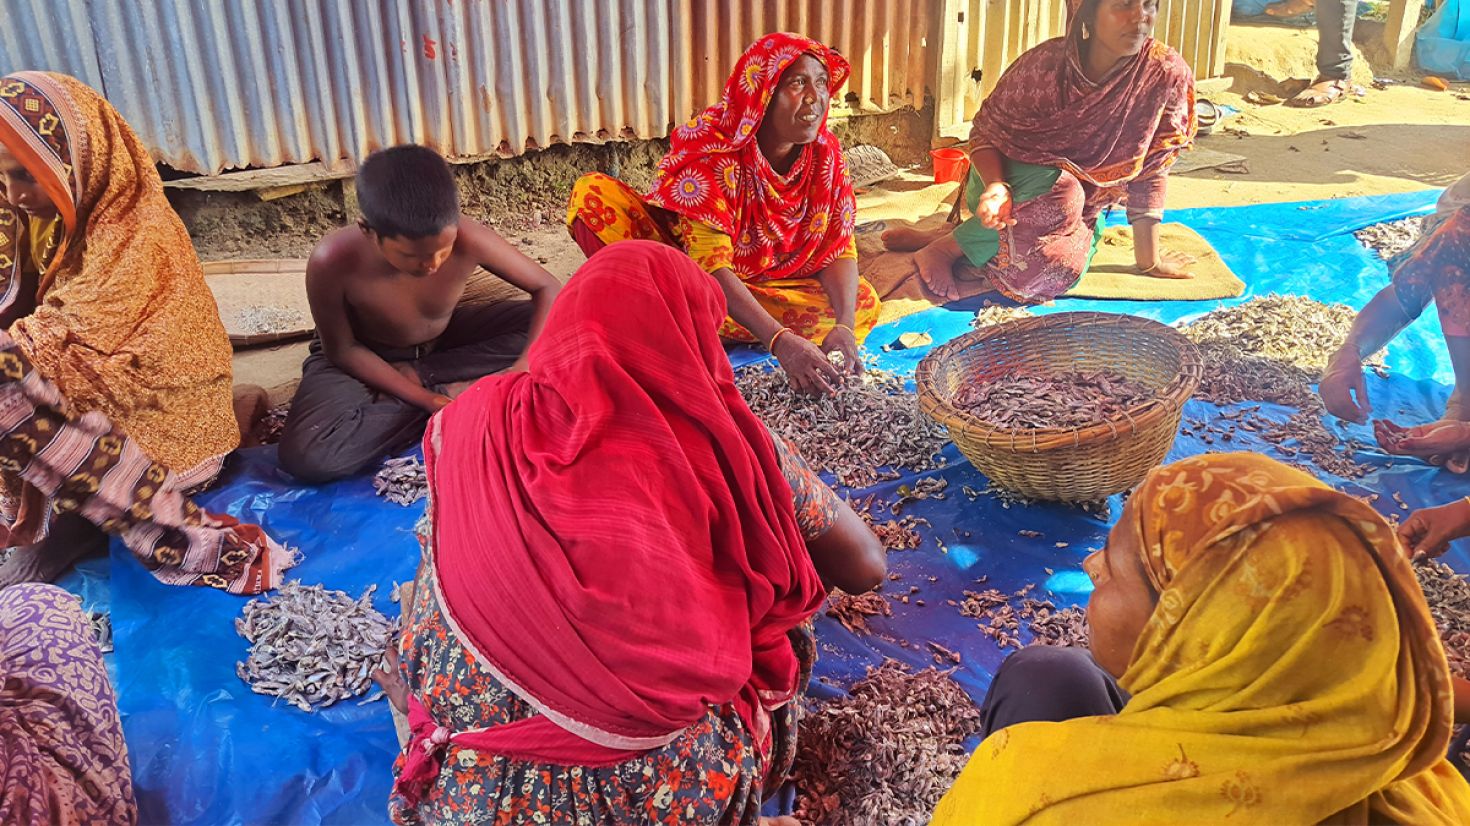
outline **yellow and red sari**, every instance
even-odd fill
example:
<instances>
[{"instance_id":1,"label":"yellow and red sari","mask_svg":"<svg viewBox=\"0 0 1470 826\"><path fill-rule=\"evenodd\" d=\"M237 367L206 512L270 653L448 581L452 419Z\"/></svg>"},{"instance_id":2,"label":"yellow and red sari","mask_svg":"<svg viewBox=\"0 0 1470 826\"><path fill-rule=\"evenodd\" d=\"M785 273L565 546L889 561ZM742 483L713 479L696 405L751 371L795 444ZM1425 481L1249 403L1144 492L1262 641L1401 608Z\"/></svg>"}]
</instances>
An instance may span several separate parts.
<instances>
[{"instance_id":1,"label":"yellow and red sari","mask_svg":"<svg viewBox=\"0 0 1470 826\"><path fill-rule=\"evenodd\" d=\"M121 116L96 92L73 78L49 73L23 72L0 77L0 142L42 186L59 213L56 225L29 218L0 199L0 314L17 305L33 307L6 330L40 375L57 386L74 412L100 411L115 423L188 488L214 478L224 458L238 443L238 426L233 414L231 348L187 231L166 200L160 178L147 150ZM13 473L0 471L0 546L28 544L46 537L52 510L49 499ZM22 296L22 285L37 284L34 294Z\"/></svg>"},{"instance_id":2,"label":"yellow and red sari","mask_svg":"<svg viewBox=\"0 0 1470 826\"><path fill-rule=\"evenodd\" d=\"M721 100L673 132L670 153L659 164L654 190L643 198L619 180L597 173L584 176L574 188L567 219L572 235L589 255L603 245L630 239L657 240L682 248L707 272L731 268L770 316L803 337L820 342L837 322L830 301L816 275L838 259L857 259L854 238L856 207L851 181L838 140L823 122L818 138L806 146L788 174L778 174L760 152L755 137L782 73L803 54L811 54L826 66L834 95L850 75L850 66L838 53L811 39L785 32L763 36L744 53L726 82ZM878 321L879 299L870 284L859 280L854 330L860 342ZM728 318L719 333L728 340L754 342L750 333Z\"/></svg>"}]
</instances>

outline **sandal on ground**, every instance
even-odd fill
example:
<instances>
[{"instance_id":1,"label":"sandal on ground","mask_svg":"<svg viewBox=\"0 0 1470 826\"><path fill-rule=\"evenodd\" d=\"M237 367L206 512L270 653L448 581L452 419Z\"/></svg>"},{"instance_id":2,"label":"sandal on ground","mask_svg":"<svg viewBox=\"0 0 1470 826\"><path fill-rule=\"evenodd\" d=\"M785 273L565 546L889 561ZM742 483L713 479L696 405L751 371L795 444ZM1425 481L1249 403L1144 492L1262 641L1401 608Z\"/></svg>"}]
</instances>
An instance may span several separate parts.
<instances>
[{"instance_id":1,"label":"sandal on ground","mask_svg":"<svg viewBox=\"0 0 1470 826\"><path fill-rule=\"evenodd\" d=\"M1347 80L1333 80L1319 79L1287 101L1288 106L1303 108L1314 108L1328 105L1343 100L1347 95L1350 87Z\"/></svg>"},{"instance_id":2,"label":"sandal on ground","mask_svg":"<svg viewBox=\"0 0 1470 826\"><path fill-rule=\"evenodd\" d=\"M1277 19L1289 19L1299 17L1314 11L1315 5L1314 0L1281 0L1267 6L1264 10L1265 15Z\"/></svg>"}]
</instances>

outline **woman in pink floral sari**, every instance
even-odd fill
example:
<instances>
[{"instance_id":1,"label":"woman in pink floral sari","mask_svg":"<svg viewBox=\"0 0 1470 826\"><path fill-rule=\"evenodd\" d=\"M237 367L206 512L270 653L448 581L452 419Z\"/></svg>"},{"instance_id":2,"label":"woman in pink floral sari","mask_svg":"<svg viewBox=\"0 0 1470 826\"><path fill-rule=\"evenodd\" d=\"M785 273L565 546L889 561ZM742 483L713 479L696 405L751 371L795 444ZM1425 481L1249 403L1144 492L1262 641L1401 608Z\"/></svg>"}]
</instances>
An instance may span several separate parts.
<instances>
[{"instance_id":1,"label":"woman in pink floral sari","mask_svg":"<svg viewBox=\"0 0 1470 826\"><path fill-rule=\"evenodd\" d=\"M885 238L891 248L924 246L915 256L925 288L940 298L951 301L994 290L1023 303L1041 303L1064 293L1081 277L1095 247L1103 208L1125 201L1134 231L1138 272L1168 278L1188 277L1188 259L1159 250L1156 231L1163 214L1167 169L1192 142L1196 131L1192 72L1176 52L1151 37L1158 0L1071 0L1072 17L1067 36L1043 43L1020 57L1007 71L976 117L971 135L968 207L975 217L937 238L899 233Z\"/></svg>"}]
</instances>

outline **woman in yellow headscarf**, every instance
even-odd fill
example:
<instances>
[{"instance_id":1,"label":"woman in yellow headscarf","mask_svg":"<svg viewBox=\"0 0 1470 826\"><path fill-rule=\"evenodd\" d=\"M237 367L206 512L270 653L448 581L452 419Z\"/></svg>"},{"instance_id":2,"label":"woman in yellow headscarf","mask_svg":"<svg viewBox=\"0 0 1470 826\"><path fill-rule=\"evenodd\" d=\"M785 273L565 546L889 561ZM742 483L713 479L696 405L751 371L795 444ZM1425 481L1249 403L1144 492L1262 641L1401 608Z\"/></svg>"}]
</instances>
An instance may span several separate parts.
<instances>
[{"instance_id":1,"label":"woman in yellow headscarf","mask_svg":"<svg viewBox=\"0 0 1470 826\"><path fill-rule=\"evenodd\" d=\"M1451 682L1446 657L1413 572L1387 524L1372 509L1301 472L1257 455L1237 454L1195 457L1153 472L1130 500L1106 547L1084 563L1097 585L1088 606L1093 656L1132 695L1117 714L1011 725L989 734L935 812L935 825L1035 823L1139 824L1191 822L1277 824L1470 823L1470 787L1445 757L1451 734Z\"/></svg>"},{"instance_id":2,"label":"woman in yellow headscarf","mask_svg":"<svg viewBox=\"0 0 1470 826\"><path fill-rule=\"evenodd\" d=\"M166 201L160 177L145 147L118 112L100 94L71 77L39 72L20 72L0 78L0 323L41 376L58 387L73 413L101 412L121 428L186 489L211 480L240 439L232 405L231 347L185 227ZM10 470L0 472L0 547L18 546L0 571L0 587L20 581L54 579L78 556L102 545L103 535L74 513L59 517L58 502Z\"/></svg>"}]
</instances>

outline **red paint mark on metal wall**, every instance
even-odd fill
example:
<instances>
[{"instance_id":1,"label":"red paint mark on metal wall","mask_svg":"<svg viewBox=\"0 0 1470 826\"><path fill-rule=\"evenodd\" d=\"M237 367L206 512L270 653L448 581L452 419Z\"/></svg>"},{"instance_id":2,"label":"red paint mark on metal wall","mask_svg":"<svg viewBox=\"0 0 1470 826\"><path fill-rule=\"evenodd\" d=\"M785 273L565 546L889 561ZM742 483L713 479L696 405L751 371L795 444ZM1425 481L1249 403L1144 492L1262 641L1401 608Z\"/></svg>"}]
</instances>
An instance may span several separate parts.
<instances>
[{"instance_id":1,"label":"red paint mark on metal wall","mask_svg":"<svg viewBox=\"0 0 1470 826\"><path fill-rule=\"evenodd\" d=\"M425 58L432 60L436 59L436 49L437 43L427 35L423 35L423 51Z\"/></svg>"}]
</instances>

